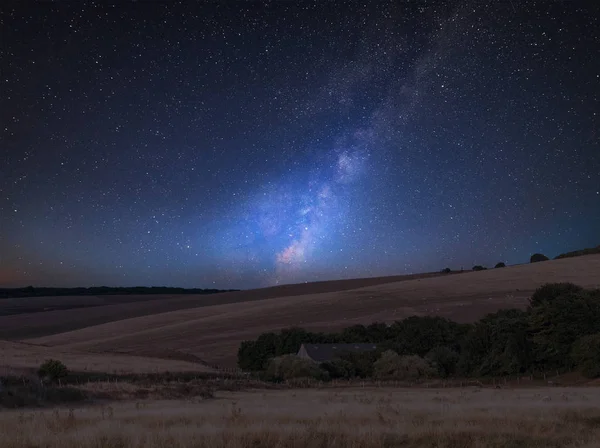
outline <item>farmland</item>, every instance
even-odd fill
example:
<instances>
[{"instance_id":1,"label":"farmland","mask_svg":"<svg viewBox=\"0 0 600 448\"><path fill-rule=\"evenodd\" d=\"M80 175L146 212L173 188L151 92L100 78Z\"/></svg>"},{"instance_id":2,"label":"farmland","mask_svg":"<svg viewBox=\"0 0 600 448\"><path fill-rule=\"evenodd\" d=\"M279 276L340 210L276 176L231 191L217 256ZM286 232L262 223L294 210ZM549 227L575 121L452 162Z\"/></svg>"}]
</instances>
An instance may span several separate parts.
<instances>
[{"instance_id":1,"label":"farmland","mask_svg":"<svg viewBox=\"0 0 600 448\"><path fill-rule=\"evenodd\" d=\"M164 299L171 308L168 312L150 313L149 301L119 305L43 313L32 313L0 318L0 327L5 334L17 334L29 343L40 344L73 351L130 353L150 357L164 357L179 359L190 354L209 363L234 367L237 348L242 340L253 338L264 332L292 326L300 326L313 330L341 329L352 324L391 321L414 315L435 315L449 318L459 322L472 322L491 312L506 308L524 308L531 293L543 283L569 281L585 287L600 287L600 255L586 256L477 272L406 279L402 281L379 281L362 287L340 281L334 287L325 283L319 287L304 285L205 296L192 307L193 297ZM72 331L71 321L82 322L98 320L103 312L105 322ZM123 319L126 313L140 313L143 308L147 314ZM186 305L176 310L180 300Z\"/></svg>"}]
</instances>

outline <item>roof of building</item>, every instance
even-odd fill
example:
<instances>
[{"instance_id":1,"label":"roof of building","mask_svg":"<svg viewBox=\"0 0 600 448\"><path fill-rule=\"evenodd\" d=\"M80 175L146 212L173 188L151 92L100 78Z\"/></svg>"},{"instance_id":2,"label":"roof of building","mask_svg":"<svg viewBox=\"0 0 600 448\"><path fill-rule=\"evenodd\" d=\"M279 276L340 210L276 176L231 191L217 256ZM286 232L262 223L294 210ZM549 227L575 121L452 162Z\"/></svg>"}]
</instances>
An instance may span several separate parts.
<instances>
[{"instance_id":1,"label":"roof of building","mask_svg":"<svg viewBox=\"0 0 600 448\"><path fill-rule=\"evenodd\" d=\"M302 351L303 347L307 355L313 360L317 362L323 362L328 361L340 356L344 353L353 352L366 352L376 350L377 346L371 343L345 343L339 344L333 343L335 344L302 344L300 351Z\"/></svg>"}]
</instances>

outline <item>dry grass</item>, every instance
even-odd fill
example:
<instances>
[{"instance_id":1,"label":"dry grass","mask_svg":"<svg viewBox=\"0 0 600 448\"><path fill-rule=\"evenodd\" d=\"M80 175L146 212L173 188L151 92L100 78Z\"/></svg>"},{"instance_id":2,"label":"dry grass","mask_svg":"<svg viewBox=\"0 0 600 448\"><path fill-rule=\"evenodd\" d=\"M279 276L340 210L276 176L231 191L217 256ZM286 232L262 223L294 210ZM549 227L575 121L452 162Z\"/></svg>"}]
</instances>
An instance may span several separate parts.
<instances>
[{"instance_id":1,"label":"dry grass","mask_svg":"<svg viewBox=\"0 0 600 448\"><path fill-rule=\"evenodd\" d=\"M279 286L253 290L203 295L128 295L41 297L6 299L0 300L0 339L16 340L34 338L65 332L116 321L186 309L264 300L273 298L332 292L421 278L425 278L442 275L439 273L425 273L409 275L342 280Z\"/></svg>"},{"instance_id":2,"label":"dry grass","mask_svg":"<svg viewBox=\"0 0 600 448\"><path fill-rule=\"evenodd\" d=\"M48 347L5 341L0 341L1 365L0 375L5 370L17 371L36 369L48 358L59 359L72 371L123 374L135 373L186 372L214 372L214 370L201 364L176 360L167 360L128 355L108 353L94 353L82 352L54 347Z\"/></svg>"},{"instance_id":3,"label":"dry grass","mask_svg":"<svg viewBox=\"0 0 600 448\"><path fill-rule=\"evenodd\" d=\"M396 320L412 315L439 315L461 321L473 321L488 313L510 307L524 308L532 291L543 283L550 282L570 281L586 287L600 287L600 255L587 256L456 275L440 276L374 285L353 290L255 300L261 290L254 291L255 299L241 303L207 306L118 321L36 339L30 341L69 349L99 352L116 351L160 357L172 350L190 353L212 364L234 366L238 347L242 340L255 338L261 333L294 325L313 330L336 330L354 324ZM265 297L269 296L271 289L266 289Z\"/></svg>"},{"instance_id":4,"label":"dry grass","mask_svg":"<svg viewBox=\"0 0 600 448\"><path fill-rule=\"evenodd\" d=\"M518 390L517 391L476 389L438 391L391 389L386 390L350 389L339 391L284 391L221 393L216 400L158 401L131 402L114 405L32 412L5 412L0 415L0 432L3 436L2 446L8 448L78 448L147 447L151 448L208 447L238 448L247 447L329 447L333 448L418 447L474 448L479 447L549 448L556 447L596 447L600 438L600 391L593 389L554 389Z\"/></svg>"}]
</instances>

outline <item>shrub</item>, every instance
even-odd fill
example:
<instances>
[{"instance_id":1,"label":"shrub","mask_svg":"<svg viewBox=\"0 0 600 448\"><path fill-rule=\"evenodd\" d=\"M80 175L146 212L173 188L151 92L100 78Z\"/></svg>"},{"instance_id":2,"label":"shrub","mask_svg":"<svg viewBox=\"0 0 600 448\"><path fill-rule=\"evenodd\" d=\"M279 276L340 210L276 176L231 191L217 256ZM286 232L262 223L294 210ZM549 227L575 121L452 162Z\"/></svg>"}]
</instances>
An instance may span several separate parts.
<instances>
[{"instance_id":1,"label":"shrub","mask_svg":"<svg viewBox=\"0 0 600 448\"><path fill-rule=\"evenodd\" d=\"M356 376L356 370L353 364L347 360L339 359L333 359L335 360L328 361L321 364L321 369L328 373L329 377L332 379L342 378L343 379L348 379L352 378Z\"/></svg>"},{"instance_id":2,"label":"shrub","mask_svg":"<svg viewBox=\"0 0 600 448\"><path fill-rule=\"evenodd\" d=\"M536 253L530 256L530 263L540 262L549 260L550 259L546 256L540 253Z\"/></svg>"},{"instance_id":3,"label":"shrub","mask_svg":"<svg viewBox=\"0 0 600 448\"><path fill-rule=\"evenodd\" d=\"M369 352L351 352L345 353L340 356L341 359L351 364L356 376L363 378L367 378L373 376L373 366L379 355L378 351L371 351Z\"/></svg>"},{"instance_id":4,"label":"shrub","mask_svg":"<svg viewBox=\"0 0 600 448\"><path fill-rule=\"evenodd\" d=\"M458 352L449 347L437 347L429 351L425 357L436 370L439 377L446 378L452 376L455 372L459 357Z\"/></svg>"},{"instance_id":5,"label":"shrub","mask_svg":"<svg viewBox=\"0 0 600 448\"><path fill-rule=\"evenodd\" d=\"M429 361L419 356L415 355L400 356L394 351L388 350L382 354L380 358L374 363L374 377L381 379L385 379L408 380L434 376L436 371Z\"/></svg>"},{"instance_id":6,"label":"shrub","mask_svg":"<svg viewBox=\"0 0 600 448\"><path fill-rule=\"evenodd\" d=\"M596 334L585 336L576 341L573 345L571 356L576 366L581 372L584 375L589 378L595 378L600 377L600 333L596 333Z\"/></svg>"},{"instance_id":7,"label":"shrub","mask_svg":"<svg viewBox=\"0 0 600 448\"><path fill-rule=\"evenodd\" d=\"M473 266L472 270L475 271L482 271L488 269L483 266L479 265L474 265L476 266Z\"/></svg>"},{"instance_id":8,"label":"shrub","mask_svg":"<svg viewBox=\"0 0 600 448\"><path fill-rule=\"evenodd\" d=\"M62 362L58 360L48 359L42 364L38 370L38 375L43 379L47 379L51 381L55 381L65 377L68 375L68 369Z\"/></svg>"},{"instance_id":9,"label":"shrub","mask_svg":"<svg viewBox=\"0 0 600 448\"><path fill-rule=\"evenodd\" d=\"M502 268L506 267L506 264L504 262L500 262L495 265L495 268Z\"/></svg>"},{"instance_id":10,"label":"shrub","mask_svg":"<svg viewBox=\"0 0 600 448\"><path fill-rule=\"evenodd\" d=\"M566 282L561 283L548 283L541 286L533 293L529 300L529 306L534 307L538 306L546 302L551 301L559 297L572 294L578 294L584 290L581 287L572 283Z\"/></svg>"},{"instance_id":11,"label":"shrub","mask_svg":"<svg viewBox=\"0 0 600 448\"><path fill-rule=\"evenodd\" d=\"M265 379L272 381L279 381L300 378L312 378L320 380L324 380L328 379L327 373L319 368L318 365L308 360L300 358L295 355L284 355L270 360L265 371Z\"/></svg>"},{"instance_id":12,"label":"shrub","mask_svg":"<svg viewBox=\"0 0 600 448\"><path fill-rule=\"evenodd\" d=\"M0 408L15 408L54 405L70 403L86 400L88 398L84 392L79 389L68 387L59 387L55 385L45 385L34 378L22 377L12 377L2 379L3 386L0 390Z\"/></svg>"},{"instance_id":13,"label":"shrub","mask_svg":"<svg viewBox=\"0 0 600 448\"><path fill-rule=\"evenodd\" d=\"M447 267L443 269L442 272L443 273L450 273L452 272L450 268Z\"/></svg>"}]
</instances>

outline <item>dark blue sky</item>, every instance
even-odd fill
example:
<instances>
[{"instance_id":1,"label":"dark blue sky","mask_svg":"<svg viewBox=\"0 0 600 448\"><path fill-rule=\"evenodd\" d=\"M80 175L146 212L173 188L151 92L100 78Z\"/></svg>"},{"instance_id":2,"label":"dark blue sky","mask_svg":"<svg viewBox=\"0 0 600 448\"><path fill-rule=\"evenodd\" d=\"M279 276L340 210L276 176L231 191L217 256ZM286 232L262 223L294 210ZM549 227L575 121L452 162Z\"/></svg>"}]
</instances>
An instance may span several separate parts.
<instances>
[{"instance_id":1,"label":"dark blue sky","mask_svg":"<svg viewBox=\"0 0 600 448\"><path fill-rule=\"evenodd\" d=\"M329 2L215 2L203 4L170 2L42 2L0 7L2 34L0 42L0 286L169 285L191 287L247 288L280 283L390 274L528 261L531 252L549 255L600 244L600 7L594 2L515 1L500 2L366 2L367 6Z\"/></svg>"}]
</instances>

